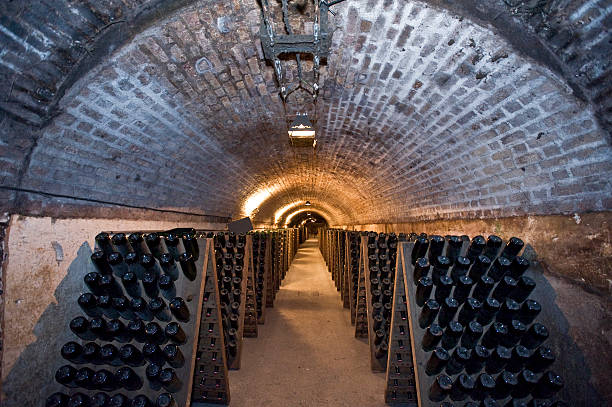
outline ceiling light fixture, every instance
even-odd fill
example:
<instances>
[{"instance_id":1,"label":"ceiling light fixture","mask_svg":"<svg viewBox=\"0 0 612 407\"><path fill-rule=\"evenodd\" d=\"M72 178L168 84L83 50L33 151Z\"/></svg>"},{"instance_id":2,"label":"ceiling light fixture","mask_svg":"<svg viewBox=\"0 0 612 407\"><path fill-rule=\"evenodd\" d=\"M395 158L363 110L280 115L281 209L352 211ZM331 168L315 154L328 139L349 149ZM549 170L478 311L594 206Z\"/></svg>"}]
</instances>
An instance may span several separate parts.
<instances>
[{"instance_id":1,"label":"ceiling light fixture","mask_svg":"<svg viewBox=\"0 0 612 407\"><path fill-rule=\"evenodd\" d=\"M305 206L311 206L311 205L310 201L306 201Z\"/></svg>"},{"instance_id":2,"label":"ceiling light fixture","mask_svg":"<svg viewBox=\"0 0 612 407\"><path fill-rule=\"evenodd\" d=\"M288 131L290 143L294 146L303 147L310 147L314 145L315 141L316 132L312 123L309 119L307 113L298 113Z\"/></svg>"}]
</instances>

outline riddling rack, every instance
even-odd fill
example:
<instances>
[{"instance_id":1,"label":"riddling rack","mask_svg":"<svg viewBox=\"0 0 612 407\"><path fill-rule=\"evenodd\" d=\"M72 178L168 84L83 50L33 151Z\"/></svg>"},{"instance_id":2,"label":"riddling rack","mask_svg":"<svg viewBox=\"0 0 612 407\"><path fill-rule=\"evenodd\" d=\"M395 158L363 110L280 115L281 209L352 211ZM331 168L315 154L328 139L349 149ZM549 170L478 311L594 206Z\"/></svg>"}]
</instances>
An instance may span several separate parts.
<instances>
[{"instance_id":1,"label":"riddling rack","mask_svg":"<svg viewBox=\"0 0 612 407\"><path fill-rule=\"evenodd\" d=\"M533 405L551 405L553 396L563 388L563 379L550 368L555 360L555 354L546 342L550 333L546 326L536 321L542 309L539 301L529 298L537 284L528 274L530 262L519 254L525 244L515 236L503 244L502 238L492 235L487 238L478 235L470 242L467 236L429 236L422 234L411 238L412 242L401 245L398 263L404 278L404 289L407 294L406 304L397 303L407 314L410 326L411 349L404 352L404 360L411 352L415 382L406 377L406 383L394 382L394 371L388 370L386 400L390 403L413 403L417 401L420 406L436 406L445 400L472 402L482 405L524 405L530 398ZM401 334L394 324L391 336L399 339ZM415 401L413 387L417 397Z\"/></svg>"}]
</instances>

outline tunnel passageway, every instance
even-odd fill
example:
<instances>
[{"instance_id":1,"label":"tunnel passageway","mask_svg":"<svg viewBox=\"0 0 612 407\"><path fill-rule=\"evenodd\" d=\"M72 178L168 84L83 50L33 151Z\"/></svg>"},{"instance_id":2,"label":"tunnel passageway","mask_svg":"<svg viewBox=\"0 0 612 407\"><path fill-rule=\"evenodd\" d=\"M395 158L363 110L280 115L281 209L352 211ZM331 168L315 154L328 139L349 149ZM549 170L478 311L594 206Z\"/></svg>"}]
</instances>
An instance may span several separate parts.
<instances>
[{"instance_id":1,"label":"tunnel passageway","mask_svg":"<svg viewBox=\"0 0 612 407\"><path fill-rule=\"evenodd\" d=\"M317 239L309 239L300 248L277 295L274 308L267 308L265 325L259 325L259 338L245 338L242 356L242 366L240 370L230 372L230 383L240 383L240 386L231 386L231 406L384 406L382 395L384 391L385 379L383 372L375 374L370 371L367 342L354 338L354 326L351 325L349 311L343 308L341 301L318 247Z\"/></svg>"}]
</instances>

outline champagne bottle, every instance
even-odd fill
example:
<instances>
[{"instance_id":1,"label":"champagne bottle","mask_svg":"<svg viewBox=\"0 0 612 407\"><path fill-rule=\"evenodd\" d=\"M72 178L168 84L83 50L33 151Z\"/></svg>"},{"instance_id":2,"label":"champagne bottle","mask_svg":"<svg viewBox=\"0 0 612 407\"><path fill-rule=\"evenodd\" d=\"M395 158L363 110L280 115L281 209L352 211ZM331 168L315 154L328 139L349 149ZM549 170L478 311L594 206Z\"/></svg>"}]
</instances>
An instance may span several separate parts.
<instances>
[{"instance_id":1,"label":"champagne bottle","mask_svg":"<svg viewBox=\"0 0 612 407\"><path fill-rule=\"evenodd\" d=\"M491 260L484 255L480 255L474 259L473 264L470 269L468 275L472 280L476 281L480 280L481 277L486 274L491 265Z\"/></svg>"},{"instance_id":2,"label":"champagne bottle","mask_svg":"<svg viewBox=\"0 0 612 407\"><path fill-rule=\"evenodd\" d=\"M563 388L564 382L561 376L552 371L548 371L542 375L533 391L533 395L535 398L539 398L543 399L551 397Z\"/></svg>"},{"instance_id":3,"label":"champagne bottle","mask_svg":"<svg viewBox=\"0 0 612 407\"><path fill-rule=\"evenodd\" d=\"M123 287L126 293L133 297L141 297L141 288L137 278L136 274L130 271L125 273L121 278Z\"/></svg>"},{"instance_id":4,"label":"champagne bottle","mask_svg":"<svg viewBox=\"0 0 612 407\"><path fill-rule=\"evenodd\" d=\"M458 321L463 325L467 325L470 321L474 320L482 307L482 303L478 300L474 298L468 298L465 303L464 303L458 316Z\"/></svg>"},{"instance_id":5,"label":"champagne bottle","mask_svg":"<svg viewBox=\"0 0 612 407\"><path fill-rule=\"evenodd\" d=\"M446 373L451 376L461 372L464 368L465 364L469 361L471 354L470 349L465 348L459 345L453 352L446 367Z\"/></svg>"},{"instance_id":6,"label":"champagne bottle","mask_svg":"<svg viewBox=\"0 0 612 407\"><path fill-rule=\"evenodd\" d=\"M140 262L141 257L140 257L134 252L129 252L125 257L125 262L128 268L128 270L136 275L138 279L142 279L145 269Z\"/></svg>"},{"instance_id":7,"label":"champagne bottle","mask_svg":"<svg viewBox=\"0 0 612 407\"><path fill-rule=\"evenodd\" d=\"M455 261L451 271L451 277L456 285L459 280L459 278L463 276L467 276L470 265L470 260L466 257L458 256Z\"/></svg>"},{"instance_id":8,"label":"champagne bottle","mask_svg":"<svg viewBox=\"0 0 612 407\"><path fill-rule=\"evenodd\" d=\"M186 303L181 297L175 297L170 303L170 310L176 319L182 322L188 322L190 317L190 313Z\"/></svg>"},{"instance_id":9,"label":"champagne bottle","mask_svg":"<svg viewBox=\"0 0 612 407\"><path fill-rule=\"evenodd\" d=\"M159 292L159 288L157 282L157 274L148 271L144 273L142 280L142 284L145 292L150 298L154 298L158 296Z\"/></svg>"},{"instance_id":10,"label":"champagne bottle","mask_svg":"<svg viewBox=\"0 0 612 407\"><path fill-rule=\"evenodd\" d=\"M530 357L526 365L532 372L538 373L543 371L551 365L553 364L556 358L551 348L544 346L539 346L533 353Z\"/></svg>"},{"instance_id":11,"label":"champagne bottle","mask_svg":"<svg viewBox=\"0 0 612 407\"><path fill-rule=\"evenodd\" d=\"M121 295L122 296L112 297L111 300L112 306L119 314L123 318L128 320L132 320L136 319L136 315L130 307L130 303L127 298Z\"/></svg>"},{"instance_id":12,"label":"champagne bottle","mask_svg":"<svg viewBox=\"0 0 612 407\"><path fill-rule=\"evenodd\" d=\"M424 257L428 249L429 244L429 240L425 237L421 236L415 242L411 255L411 262L414 266L418 258Z\"/></svg>"},{"instance_id":13,"label":"champagne bottle","mask_svg":"<svg viewBox=\"0 0 612 407\"><path fill-rule=\"evenodd\" d=\"M100 352L101 359L104 364L115 366L120 366L122 363L119 357L119 351L113 344L107 344L101 347Z\"/></svg>"},{"instance_id":14,"label":"champagne bottle","mask_svg":"<svg viewBox=\"0 0 612 407\"><path fill-rule=\"evenodd\" d=\"M199 256L199 249L198 245L197 240L193 234L187 234L183 235L183 244L185 248L186 252L188 252L193 258L196 262ZM233 244L236 245L235 241Z\"/></svg>"},{"instance_id":15,"label":"champagne bottle","mask_svg":"<svg viewBox=\"0 0 612 407\"><path fill-rule=\"evenodd\" d=\"M425 258L419 258L415 264L413 278L413 282L414 280L415 284L419 281L420 278L428 276L430 265L427 259Z\"/></svg>"},{"instance_id":16,"label":"champagne bottle","mask_svg":"<svg viewBox=\"0 0 612 407\"><path fill-rule=\"evenodd\" d=\"M504 399L508 397L513 389L518 385L518 381L516 377L512 372L504 371L497 376L495 389L493 394L495 399Z\"/></svg>"},{"instance_id":17,"label":"champagne bottle","mask_svg":"<svg viewBox=\"0 0 612 407\"><path fill-rule=\"evenodd\" d=\"M177 407L177 406L176 402L171 394L167 393L164 393L159 395L156 401L156 407Z\"/></svg>"},{"instance_id":18,"label":"champagne bottle","mask_svg":"<svg viewBox=\"0 0 612 407\"><path fill-rule=\"evenodd\" d=\"M503 340L508 334L508 329L506 325L500 322L494 322L489 328L482 338L481 344L489 349L495 348L503 342Z\"/></svg>"},{"instance_id":19,"label":"champagne bottle","mask_svg":"<svg viewBox=\"0 0 612 407\"><path fill-rule=\"evenodd\" d=\"M497 236L493 235L490 235L487 240L485 251L485 255L492 261L496 258L498 254L502 244L502 239Z\"/></svg>"},{"instance_id":20,"label":"champagne bottle","mask_svg":"<svg viewBox=\"0 0 612 407\"><path fill-rule=\"evenodd\" d=\"M422 342L422 346L423 350L427 352L431 351L438 346L438 342L439 343L443 334L443 330L438 324L432 323L426 330L423 336Z\"/></svg>"},{"instance_id":21,"label":"champagne bottle","mask_svg":"<svg viewBox=\"0 0 612 407\"><path fill-rule=\"evenodd\" d=\"M46 399L45 407L67 407L70 398L69 396L65 394L60 392L55 392L57 393L54 393Z\"/></svg>"},{"instance_id":22,"label":"champagne bottle","mask_svg":"<svg viewBox=\"0 0 612 407\"><path fill-rule=\"evenodd\" d=\"M159 258L163 252L163 248L161 246L161 239L158 234L153 232L145 235L144 239L146 244L149 249L150 253L155 257Z\"/></svg>"},{"instance_id":23,"label":"champagne bottle","mask_svg":"<svg viewBox=\"0 0 612 407\"><path fill-rule=\"evenodd\" d=\"M440 373L446 366L450 358L449 353L444 349L440 347L436 347L432 353L426 365L425 369L426 375L432 376Z\"/></svg>"},{"instance_id":24,"label":"champagne bottle","mask_svg":"<svg viewBox=\"0 0 612 407\"><path fill-rule=\"evenodd\" d=\"M451 291L453 287L453 283L451 278L447 276L441 276L439 282L436 287L434 294L434 298L440 303L446 298L450 296Z\"/></svg>"},{"instance_id":25,"label":"champagne bottle","mask_svg":"<svg viewBox=\"0 0 612 407\"><path fill-rule=\"evenodd\" d=\"M442 302L442 305L438 314L438 324L444 329L448 324L454 317L458 310L459 306L458 301L453 298L447 298Z\"/></svg>"},{"instance_id":26,"label":"champagne bottle","mask_svg":"<svg viewBox=\"0 0 612 407\"><path fill-rule=\"evenodd\" d=\"M181 327L177 322L171 322L166 326L165 331L166 337L176 344L181 345L185 343L187 339L184 331ZM239 319L236 317L236 326Z\"/></svg>"},{"instance_id":27,"label":"champagne bottle","mask_svg":"<svg viewBox=\"0 0 612 407\"><path fill-rule=\"evenodd\" d=\"M90 405L90 397L84 393L78 392L72 395L69 400L68 405L70 407L86 407Z\"/></svg>"},{"instance_id":28,"label":"champagne bottle","mask_svg":"<svg viewBox=\"0 0 612 407\"><path fill-rule=\"evenodd\" d=\"M429 391L429 399L435 402L439 402L445 399L449 394L451 390L452 386L452 379L446 375L442 374L437 376L432 385Z\"/></svg>"},{"instance_id":29,"label":"champagne bottle","mask_svg":"<svg viewBox=\"0 0 612 407\"><path fill-rule=\"evenodd\" d=\"M508 326L509 332L506 343L502 344L507 347L515 346L526 332L527 328L526 325L519 321L520 320L513 319Z\"/></svg>"},{"instance_id":30,"label":"champagne bottle","mask_svg":"<svg viewBox=\"0 0 612 407\"><path fill-rule=\"evenodd\" d=\"M166 304L161 297L155 297L150 300L148 305L149 309L156 319L167 322L171 320L171 317Z\"/></svg>"},{"instance_id":31,"label":"champagne bottle","mask_svg":"<svg viewBox=\"0 0 612 407\"><path fill-rule=\"evenodd\" d=\"M466 399L472 392L474 390L475 384L474 380L468 375L463 373L458 375L453 384L450 392L450 396L451 400L456 401L462 401Z\"/></svg>"},{"instance_id":32,"label":"champagne bottle","mask_svg":"<svg viewBox=\"0 0 612 407\"><path fill-rule=\"evenodd\" d=\"M423 307L419 316L419 325L421 328L425 328L433 323L439 311L440 307L439 303L432 299L426 301Z\"/></svg>"},{"instance_id":33,"label":"champagne bottle","mask_svg":"<svg viewBox=\"0 0 612 407\"><path fill-rule=\"evenodd\" d=\"M97 343L93 342L89 342L83 345L82 357L85 363L95 364L97 365L103 363L101 353L101 347Z\"/></svg>"},{"instance_id":34,"label":"champagne bottle","mask_svg":"<svg viewBox=\"0 0 612 407\"><path fill-rule=\"evenodd\" d=\"M433 264L432 277L434 284L439 285L440 277L448 275L448 271L451 264L450 258L443 256L438 256Z\"/></svg>"},{"instance_id":35,"label":"champagne bottle","mask_svg":"<svg viewBox=\"0 0 612 407\"><path fill-rule=\"evenodd\" d=\"M175 259L172 254L168 253L163 253L160 258L160 264L164 274L171 278L173 282L174 281L178 280L179 276L179 271Z\"/></svg>"},{"instance_id":36,"label":"champagne bottle","mask_svg":"<svg viewBox=\"0 0 612 407\"><path fill-rule=\"evenodd\" d=\"M490 357L487 361L485 366L486 372L490 374L494 374L498 373L503 370L506 365L510 360L512 356L511 350L507 348L500 345L495 348L492 352Z\"/></svg>"},{"instance_id":37,"label":"champagne bottle","mask_svg":"<svg viewBox=\"0 0 612 407\"><path fill-rule=\"evenodd\" d=\"M506 258L511 259L515 258L522 249L525 243L520 239L516 237L513 237L509 239L500 256Z\"/></svg>"},{"instance_id":38,"label":"champagne bottle","mask_svg":"<svg viewBox=\"0 0 612 407\"><path fill-rule=\"evenodd\" d=\"M536 284L534 280L526 276L522 276L518 278L516 287L508 296L518 302L524 302L535 288Z\"/></svg>"},{"instance_id":39,"label":"champagne bottle","mask_svg":"<svg viewBox=\"0 0 612 407\"><path fill-rule=\"evenodd\" d=\"M135 367L142 366L144 363L144 358L140 350L134 346L130 344L126 344L120 348L119 353L120 359L126 364L130 366Z\"/></svg>"},{"instance_id":40,"label":"champagne bottle","mask_svg":"<svg viewBox=\"0 0 612 407\"><path fill-rule=\"evenodd\" d=\"M443 335L441 339L441 345L444 349L449 350L456 346L461 335L463 331L463 326L459 322L455 321L451 321L446 328Z\"/></svg>"},{"instance_id":41,"label":"champagne bottle","mask_svg":"<svg viewBox=\"0 0 612 407\"><path fill-rule=\"evenodd\" d=\"M130 300L130 309L135 313L136 317L146 321L153 321L153 314L150 310L147 303L143 298L139 297L135 297Z\"/></svg>"},{"instance_id":42,"label":"champagne bottle","mask_svg":"<svg viewBox=\"0 0 612 407\"><path fill-rule=\"evenodd\" d=\"M114 247L124 258L128 253L132 251L126 235L123 233L114 234L111 240Z\"/></svg>"},{"instance_id":43,"label":"champagne bottle","mask_svg":"<svg viewBox=\"0 0 612 407\"><path fill-rule=\"evenodd\" d=\"M180 380L173 369L169 368L161 370L159 377L160 382L163 388L167 391L172 393L176 393L180 390L181 384Z\"/></svg>"},{"instance_id":44,"label":"champagne bottle","mask_svg":"<svg viewBox=\"0 0 612 407\"><path fill-rule=\"evenodd\" d=\"M70 341L64 344L61 349L61 354L63 358L73 363L77 364L81 364L85 362L83 358L83 349L81 345L75 342Z\"/></svg>"},{"instance_id":45,"label":"champagne bottle","mask_svg":"<svg viewBox=\"0 0 612 407\"><path fill-rule=\"evenodd\" d=\"M148 248L145 243L141 233L133 233L128 236L128 240L133 250L139 258L144 254L149 252Z\"/></svg>"},{"instance_id":46,"label":"champagne bottle","mask_svg":"<svg viewBox=\"0 0 612 407\"><path fill-rule=\"evenodd\" d=\"M99 283L101 275L97 272L89 272L91 273L87 273L84 277L84 282L87 287L92 293L96 295L100 295L103 294L102 290L99 286Z\"/></svg>"},{"instance_id":47,"label":"champagne bottle","mask_svg":"<svg viewBox=\"0 0 612 407\"><path fill-rule=\"evenodd\" d=\"M116 374L118 385L123 388L129 391L134 391L139 390L142 386L142 381L135 371L129 367L124 366L117 370Z\"/></svg>"},{"instance_id":48,"label":"champagne bottle","mask_svg":"<svg viewBox=\"0 0 612 407\"><path fill-rule=\"evenodd\" d=\"M128 271L128 265L124 261L123 256L118 252L114 252L109 254L107 259L110 266L114 275L120 278Z\"/></svg>"},{"instance_id":49,"label":"champagne bottle","mask_svg":"<svg viewBox=\"0 0 612 407\"><path fill-rule=\"evenodd\" d=\"M517 316L520 309L520 304L511 298L507 298L501 302L501 307L499 311L496 316L497 321L504 322L502 323L509 324Z\"/></svg>"},{"instance_id":50,"label":"champagne bottle","mask_svg":"<svg viewBox=\"0 0 612 407\"><path fill-rule=\"evenodd\" d=\"M98 249L102 251L107 255L111 253L114 249L111 243L111 241L110 237L108 233L102 232L95 236L95 244Z\"/></svg>"},{"instance_id":51,"label":"champagne bottle","mask_svg":"<svg viewBox=\"0 0 612 407\"><path fill-rule=\"evenodd\" d=\"M527 363L531 355L531 353L528 349L521 345L512 348L512 356L510 360L504 369L513 373L519 373Z\"/></svg>"},{"instance_id":52,"label":"champagne bottle","mask_svg":"<svg viewBox=\"0 0 612 407\"><path fill-rule=\"evenodd\" d=\"M539 314L541 310L541 305L537 301L529 299L522 303L517 319L523 323L527 325L531 324L533 321Z\"/></svg>"},{"instance_id":53,"label":"champagne bottle","mask_svg":"<svg viewBox=\"0 0 612 407\"><path fill-rule=\"evenodd\" d=\"M164 344L166 340L164 332L160 325L155 322L151 322L146 324L145 329L145 337L147 342L154 343L159 345Z\"/></svg>"},{"instance_id":54,"label":"champagne bottle","mask_svg":"<svg viewBox=\"0 0 612 407\"><path fill-rule=\"evenodd\" d=\"M102 275L99 280L98 286L102 291L105 294L113 296L119 296L123 294L122 290L117 283L112 275L108 274L109 275Z\"/></svg>"},{"instance_id":55,"label":"champagne bottle","mask_svg":"<svg viewBox=\"0 0 612 407\"><path fill-rule=\"evenodd\" d=\"M164 347L163 352L166 360L171 367L175 368L179 368L183 366L185 361L182 353L177 345L173 344L169 344Z\"/></svg>"},{"instance_id":56,"label":"champagne bottle","mask_svg":"<svg viewBox=\"0 0 612 407\"><path fill-rule=\"evenodd\" d=\"M503 257L499 257L493 261L491 267L488 272L487 275L497 282L501 280L508 272L510 267L511 261Z\"/></svg>"},{"instance_id":57,"label":"champagne bottle","mask_svg":"<svg viewBox=\"0 0 612 407\"><path fill-rule=\"evenodd\" d=\"M132 340L132 336L130 331L128 331L124 323L118 319L113 319L108 321L106 325L106 337L119 342L124 343L128 342Z\"/></svg>"},{"instance_id":58,"label":"champagne bottle","mask_svg":"<svg viewBox=\"0 0 612 407\"><path fill-rule=\"evenodd\" d=\"M115 407L130 407L130 401L128 397L123 394L119 393L117 393L111 397L109 402L110 406Z\"/></svg>"},{"instance_id":59,"label":"champagne bottle","mask_svg":"<svg viewBox=\"0 0 612 407\"><path fill-rule=\"evenodd\" d=\"M529 268L530 264L526 258L522 257L516 257L511 260L510 268L509 266L508 274L515 279L519 279L525 272Z\"/></svg>"},{"instance_id":60,"label":"champagne bottle","mask_svg":"<svg viewBox=\"0 0 612 407\"><path fill-rule=\"evenodd\" d=\"M417 281L416 297L416 301L417 305L422 306L429 298L431 294L433 287L433 282L431 278L427 277L422 277Z\"/></svg>"},{"instance_id":61,"label":"champagne bottle","mask_svg":"<svg viewBox=\"0 0 612 407\"><path fill-rule=\"evenodd\" d=\"M109 263L108 264L107 255L104 251L100 250L95 250L92 254L90 258L97 272L103 275L112 273L112 270Z\"/></svg>"},{"instance_id":62,"label":"champagne bottle","mask_svg":"<svg viewBox=\"0 0 612 407\"><path fill-rule=\"evenodd\" d=\"M460 253L463 243L461 237L457 236L451 236L448 238L447 255L452 265L455 263Z\"/></svg>"},{"instance_id":63,"label":"champagne bottle","mask_svg":"<svg viewBox=\"0 0 612 407\"><path fill-rule=\"evenodd\" d=\"M513 277L508 276L504 276L498 284L491 295L494 298L501 302L505 300L509 293L513 291L517 286L517 281L512 278Z\"/></svg>"},{"instance_id":64,"label":"champagne bottle","mask_svg":"<svg viewBox=\"0 0 612 407\"><path fill-rule=\"evenodd\" d=\"M88 316L95 317L99 316L103 313L97 306L97 300L96 296L90 293L85 293L80 295L77 301L80 307Z\"/></svg>"},{"instance_id":65,"label":"champagne bottle","mask_svg":"<svg viewBox=\"0 0 612 407\"><path fill-rule=\"evenodd\" d=\"M178 250L179 238L176 234L172 233L169 233L165 238L165 243L169 253L175 261L179 261L179 254Z\"/></svg>"},{"instance_id":66,"label":"champagne bottle","mask_svg":"<svg viewBox=\"0 0 612 407\"><path fill-rule=\"evenodd\" d=\"M548 329L543 325L539 323L535 323L530 326L526 333L522 338L520 343L524 346L529 349L534 349L541 345L548 337L549 335Z\"/></svg>"},{"instance_id":67,"label":"champagne bottle","mask_svg":"<svg viewBox=\"0 0 612 407\"><path fill-rule=\"evenodd\" d=\"M142 394L140 394L135 397L132 401L131 407L153 407L152 403L148 397Z\"/></svg>"},{"instance_id":68,"label":"champagne bottle","mask_svg":"<svg viewBox=\"0 0 612 407\"><path fill-rule=\"evenodd\" d=\"M468 298L473 286L473 281L470 277L466 276L460 276L453 292L453 297L457 300L459 304L463 304Z\"/></svg>"},{"instance_id":69,"label":"champagne bottle","mask_svg":"<svg viewBox=\"0 0 612 407\"><path fill-rule=\"evenodd\" d=\"M84 340L94 340L97 336L90 329L89 325L89 321L85 318L80 316L71 320L69 326L72 332L80 338Z\"/></svg>"},{"instance_id":70,"label":"champagne bottle","mask_svg":"<svg viewBox=\"0 0 612 407\"><path fill-rule=\"evenodd\" d=\"M193 255L187 252L179 255L179 260L181 267L183 273L188 280L193 281L197 278L197 272Z\"/></svg>"},{"instance_id":71,"label":"champagne bottle","mask_svg":"<svg viewBox=\"0 0 612 407\"><path fill-rule=\"evenodd\" d=\"M438 256L443 256L444 247L445 243L445 239L441 236L435 235L430 236L430 241L428 257L430 262L433 263L435 262Z\"/></svg>"},{"instance_id":72,"label":"champagne bottle","mask_svg":"<svg viewBox=\"0 0 612 407\"><path fill-rule=\"evenodd\" d=\"M476 345L483 333L483 328L481 324L476 321L470 321L467 325L466 329L461 338L461 346L462 346L468 349L473 349Z\"/></svg>"},{"instance_id":73,"label":"champagne bottle","mask_svg":"<svg viewBox=\"0 0 612 407\"><path fill-rule=\"evenodd\" d=\"M130 333L134 340L138 342L143 343L146 341L145 326L144 322L140 319L136 319L129 322L127 326L127 329Z\"/></svg>"},{"instance_id":74,"label":"champagne bottle","mask_svg":"<svg viewBox=\"0 0 612 407\"><path fill-rule=\"evenodd\" d=\"M96 389L104 391L112 391L116 390L117 386L115 379L114 374L109 371L105 369L102 369L94 373L92 380L93 386ZM99 400L100 396L93 396Z\"/></svg>"},{"instance_id":75,"label":"champagne bottle","mask_svg":"<svg viewBox=\"0 0 612 407\"><path fill-rule=\"evenodd\" d=\"M496 299L492 298L487 298L483 303L483 305L478 314L476 320L484 326L489 324L493 319L501 307L501 304Z\"/></svg>"},{"instance_id":76,"label":"champagne bottle","mask_svg":"<svg viewBox=\"0 0 612 407\"><path fill-rule=\"evenodd\" d=\"M477 400L485 400L494 390L495 386L495 382L494 378L490 375L486 373L481 373L477 378L475 387L472 393L472 399Z\"/></svg>"},{"instance_id":77,"label":"champagne bottle","mask_svg":"<svg viewBox=\"0 0 612 407\"><path fill-rule=\"evenodd\" d=\"M481 345L476 345L472 351L469 361L466 362L465 369L467 374L474 374L480 371L483 367L490 356L490 351Z\"/></svg>"},{"instance_id":78,"label":"champagne bottle","mask_svg":"<svg viewBox=\"0 0 612 407\"><path fill-rule=\"evenodd\" d=\"M176 288L174 283L172 279L169 275L165 274L159 278L158 283L159 288L161 293L166 299L170 300L176 296Z\"/></svg>"},{"instance_id":79,"label":"champagne bottle","mask_svg":"<svg viewBox=\"0 0 612 407\"><path fill-rule=\"evenodd\" d=\"M528 369L524 369L519 373L517 375L517 379L518 383L512 391L512 397L519 398L524 398L528 396L532 391L535 386L538 382L538 378L536 374Z\"/></svg>"},{"instance_id":80,"label":"champagne bottle","mask_svg":"<svg viewBox=\"0 0 612 407\"><path fill-rule=\"evenodd\" d=\"M486 243L484 237L479 235L474 237L471 242L468 248L466 256L473 263L477 257L480 256L485 247Z\"/></svg>"},{"instance_id":81,"label":"champagne bottle","mask_svg":"<svg viewBox=\"0 0 612 407\"><path fill-rule=\"evenodd\" d=\"M73 388L77 386L74 381L76 376L77 370L73 367L69 365L64 365L57 370L55 374L55 380L60 384L64 386Z\"/></svg>"},{"instance_id":82,"label":"champagne bottle","mask_svg":"<svg viewBox=\"0 0 612 407\"><path fill-rule=\"evenodd\" d=\"M161 390L161 384L159 380L159 376L162 369L162 365L157 363L151 363L146 367L145 374L150 387L154 390Z\"/></svg>"}]
</instances>

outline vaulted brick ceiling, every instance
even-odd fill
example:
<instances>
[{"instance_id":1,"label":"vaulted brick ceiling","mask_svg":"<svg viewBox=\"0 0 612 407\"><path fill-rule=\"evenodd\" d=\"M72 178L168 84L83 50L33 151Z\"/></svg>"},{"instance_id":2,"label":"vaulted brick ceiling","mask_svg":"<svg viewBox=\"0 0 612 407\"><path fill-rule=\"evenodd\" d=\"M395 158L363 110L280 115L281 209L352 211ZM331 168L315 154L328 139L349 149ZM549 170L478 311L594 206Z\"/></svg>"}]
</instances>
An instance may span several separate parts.
<instances>
[{"instance_id":1,"label":"vaulted brick ceiling","mask_svg":"<svg viewBox=\"0 0 612 407\"><path fill-rule=\"evenodd\" d=\"M287 143L285 114L272 68L264 62L258 43L260 10L254 0L235 0L230 2L200 1L170 11L149 22L149 27L134 26L125 29L143 31L92 68L61 95L40 99L38 109L17 110L26 104L3 105L12 116L42 126L32 146L19 147L19 132L28 131L23 125L4 126L5 145L2 183L22 188L104 201L194 211L235 218L251 214L256 222L273 223L302 208L306 200L332 224L391 222L442 217L507 215L611 209L612 150L601 114L607 106L589 97L575 97L587 85L577 84L526 55L492 28L460 15L419 2L349 0L333 8L337 15L330 20L335 27L332 54L322 72L322 93L315 108L300 95L287 101L287 115L306 109L317 119L318 141L316 149L294 149ZM79 2L67 2L63 25L35 27L30 20L28 41L21 44L23 55L37 54L43 62L35 68L43 76L50 58L76 58L78 44L72 43L75 55L59 55L45 49L45 38L69 39L79 22L100 19ZM110 10L146 10L147 2L114 2ZM591 9L604 10L603 4L591 1L588 9L576 9L568 18L578 19ZM23 35L3 17L2 35ZM7 48L0 53L4 71L16 54ZM122 14L104 22L107 29L121 24ZM11 98L24 94L21 75L17 91L13 80ZM295 28L310 29L294 19ZM287 63L290 78L295 70Z\"/></svg>"}]
</instances>

